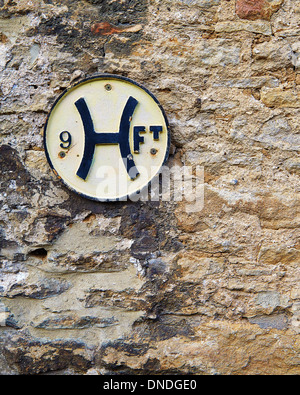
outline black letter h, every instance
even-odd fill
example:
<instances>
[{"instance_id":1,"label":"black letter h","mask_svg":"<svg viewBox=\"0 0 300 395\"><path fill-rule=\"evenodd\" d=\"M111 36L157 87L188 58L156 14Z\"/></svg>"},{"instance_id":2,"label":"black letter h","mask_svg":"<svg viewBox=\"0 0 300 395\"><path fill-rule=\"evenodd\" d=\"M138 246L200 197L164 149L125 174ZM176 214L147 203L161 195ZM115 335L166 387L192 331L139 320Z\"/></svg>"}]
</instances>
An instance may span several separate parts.
<instances>
[{"instance_id":1,"label":"black letter h","mask_svg":"<svg viewBox=\"0 0 300 395\"><path fill-rule=\"evenodd\" d=\"M79 99L75 104L81 116L85 133L85 145L83 158L80 166L77 175L85 181L90 171L95 152L95 146L100 145L119 144L120 152L129 176L131 180L135 180L140 175L137 169L131 152L129 138L130 126L133 114L139 101L132 97L129 97L121 117L119 129L119 133L96 133L94 127L90 112L84 98Z\"/></svg>"}]
</instances>

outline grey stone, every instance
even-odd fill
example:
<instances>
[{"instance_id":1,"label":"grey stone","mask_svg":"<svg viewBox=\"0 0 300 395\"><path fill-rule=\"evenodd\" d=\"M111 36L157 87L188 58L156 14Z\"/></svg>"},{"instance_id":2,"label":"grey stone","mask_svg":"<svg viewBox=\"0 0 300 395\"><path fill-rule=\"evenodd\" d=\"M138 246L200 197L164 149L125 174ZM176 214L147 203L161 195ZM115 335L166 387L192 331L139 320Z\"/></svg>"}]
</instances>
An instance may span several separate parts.
<instances>
[{"instance_id":1,"label":"grey stone","mask_svg":"<svg viewBox=\"0 0 300 395\"><path fill-rule=\"evenodd\" d=\"M284 314L275 314L268 316L267 315L252 317L254 318L249 318L249 322L252 324L255 324L260 326L260 328L265 329L271 328L281 330L286 330L288 326L288 320L286 315Z\"/></svg>"}]
</instances>

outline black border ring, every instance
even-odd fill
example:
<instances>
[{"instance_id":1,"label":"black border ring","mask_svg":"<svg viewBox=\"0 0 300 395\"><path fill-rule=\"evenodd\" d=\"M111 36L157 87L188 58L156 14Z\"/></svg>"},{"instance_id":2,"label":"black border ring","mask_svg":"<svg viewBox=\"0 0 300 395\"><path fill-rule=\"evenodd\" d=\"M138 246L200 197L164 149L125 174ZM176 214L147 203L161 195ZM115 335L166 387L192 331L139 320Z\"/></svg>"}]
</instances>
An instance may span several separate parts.
<instances>
[{"instance_id":1,"label":"black border ring","mask_svg":"<svg viewBox=\"0 0 300 395\"><path fill-rule=\"evenodd\" d=\"M169 157L170 148L171 142L171 136L169 122L167 118L166 114L162 106L156 97L146 88L142 85L134 81L129 78L113 74L98 74L84 79L71 85L57 98L52 106L50 111L47 116L46 121L44 128L43 139L44 148L47 160L53 172L66 187L73 192L82 197L93 201L102 202L112 202L127 201L132 196L141 192L140 190L137 191L130 195L125 196L121 198L111 199L104 199L92 197L79 192L65 182L58 174L53 165L49 155L46 143L46 138L48 123L51 115L53 111L59 102L69 91L86 82L95 80L104 79L110 79L121 80L132 84L140 88L146 92L156 103L159 107L163 115L167 127L168 137L167 149L164 161L162 165L163 167L167 161ZM151 183L153 179L153 177L149 182L143 189L148 188ZM161 168L160 170L157 174L161 173Z\"/></svg>"}]
</instances>

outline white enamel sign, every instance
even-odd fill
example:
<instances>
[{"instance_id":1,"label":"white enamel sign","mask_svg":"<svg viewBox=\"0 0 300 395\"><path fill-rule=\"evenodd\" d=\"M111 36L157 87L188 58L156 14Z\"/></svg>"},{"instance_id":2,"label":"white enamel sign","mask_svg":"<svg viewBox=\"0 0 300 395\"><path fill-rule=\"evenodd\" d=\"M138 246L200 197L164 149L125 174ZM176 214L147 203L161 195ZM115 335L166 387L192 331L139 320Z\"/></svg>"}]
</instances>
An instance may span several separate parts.
<instances>
[{"instance_id":1,"label":"white enamel sign","mask_svg":"<svg viewBox=\"0 0 300 395\"><path fill-rule=\"evenodd\" d=\"M51 168L67 187L87 198L100 201L112 201L121 200L144 189L160 171L168 157L170 142L170 138L167 119L161 106L155 97L147 90L138 84L128 79L113 75L101 75L83 81L68 90L58 98L49 115L44 132L44 142L46 155Z\"/></svg>"}]
</instances>

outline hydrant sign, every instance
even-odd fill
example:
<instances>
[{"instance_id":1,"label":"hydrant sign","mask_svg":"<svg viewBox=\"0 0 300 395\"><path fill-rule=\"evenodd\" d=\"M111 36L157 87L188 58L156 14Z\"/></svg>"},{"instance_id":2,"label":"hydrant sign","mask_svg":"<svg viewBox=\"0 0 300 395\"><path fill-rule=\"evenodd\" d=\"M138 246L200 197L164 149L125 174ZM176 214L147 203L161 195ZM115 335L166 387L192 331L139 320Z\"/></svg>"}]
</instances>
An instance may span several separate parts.
<instances>
[{"instance_id":1,"label":"hydrant sign","mask_svg":"<svg viewBox=\"0 0 300 395\"><path fill-rule=\"evenodd\" d=\"M89 199L101 201L115 201L122 200L143 190L160 171L169 156L170 138L167 118L161 106L155 97L146 89L132 80L114 75L100 75L80 82L61 95L54 105L48 117L44 132L44 143L46 155L49 163L54 172L64 183L70 189Z\"/></svg>"}]
</instances>

